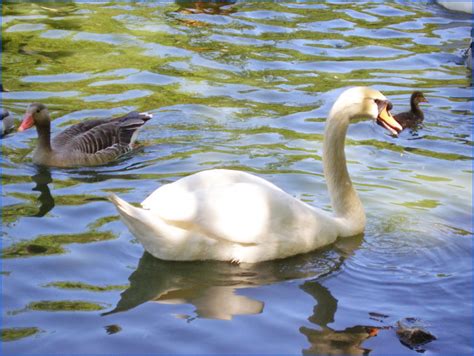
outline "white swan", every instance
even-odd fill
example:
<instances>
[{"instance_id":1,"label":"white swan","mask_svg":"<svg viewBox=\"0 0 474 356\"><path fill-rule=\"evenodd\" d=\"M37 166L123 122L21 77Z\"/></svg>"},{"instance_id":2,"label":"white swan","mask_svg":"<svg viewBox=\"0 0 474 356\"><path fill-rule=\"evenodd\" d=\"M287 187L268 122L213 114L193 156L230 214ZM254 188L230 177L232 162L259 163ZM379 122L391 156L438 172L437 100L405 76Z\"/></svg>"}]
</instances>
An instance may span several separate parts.
<instances>
[{"instance_id":1,"label":"white swan","mask_svg":"<svg viewBox=\"0 0 474 356\"><path fill-rule=\"evenodd\" d=\"M473 6L471 0L458 1L448 0L437 0L436 2L445 8L452 11L464 12L465 13L473 14Z\"/></svg>"},{"instance_id":2,"label":"white swan","mask_svg":"<svg viewBox=\"0 0 474 356\"><path fill-rule=\"evenodd\" d=\"M325 128L323 154L324 171L334 211L333 214L315 208L293 197L268 181L246 172L221 169L203 171L162 186L142 202L142 208L135 207L114 195L110 196L124 222L148 252L160 259L185 261L194 260L215 260L250 263L282 258L310 251L333 242L340 236L352 236L363 232L366 220L362 204L352 184L347 170L344 149L344 143L348 125L352 119L373 118L393 133L403 130L390 114L391 104L379 91L365 87L355 87L347 90L341 94L331 109Z\"/></svg>"}]
</instances>

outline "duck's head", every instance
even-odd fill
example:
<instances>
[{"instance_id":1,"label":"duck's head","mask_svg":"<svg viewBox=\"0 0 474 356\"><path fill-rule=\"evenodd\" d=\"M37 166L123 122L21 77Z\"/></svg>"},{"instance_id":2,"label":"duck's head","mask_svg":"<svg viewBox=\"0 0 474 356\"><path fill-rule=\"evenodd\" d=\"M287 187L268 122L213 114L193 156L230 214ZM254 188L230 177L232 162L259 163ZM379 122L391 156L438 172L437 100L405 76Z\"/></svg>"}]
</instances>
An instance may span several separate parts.
<instances>
[{"instance_id":1,"label":"duck's head","mask_svg":"<svg viewBox=\"0 0 474 356\"><path fill-rule=\"evenodd\" d=\"M421 102L428 102L428 101L425 97L421 91L414 91L411 96L411 102L415 104L419 104Z\"/></svg>"},{"instance_id":2,"label":"duck's head","mask_svg":"<svg viewBox=\"0 0 474 356\"><path fill-rule=\"evenodd\" d=\"M47 108L44 104L38 103L31 103L28 107L22 122L17 131L23 131L32 127L33 126L44 126L49 125L50 119L49 114Z\"/></svg>"},{"instance_id":3,"label":"duck's head","mask_svg":"<svg viewBox=\"0 0 474 356\"><path fill-rule=\"evenodd\" d=\"M334 105L331 113L337 115L334 111L341 111L343 115L351 120L360 119L365 119L370 118L374 120L381 126L385 128L393 134L397 135L403 129L399 123L391 116L392 103L379 91L369 87L355 87L346 90L339 96Z\"/></svg>"}]
</instances>

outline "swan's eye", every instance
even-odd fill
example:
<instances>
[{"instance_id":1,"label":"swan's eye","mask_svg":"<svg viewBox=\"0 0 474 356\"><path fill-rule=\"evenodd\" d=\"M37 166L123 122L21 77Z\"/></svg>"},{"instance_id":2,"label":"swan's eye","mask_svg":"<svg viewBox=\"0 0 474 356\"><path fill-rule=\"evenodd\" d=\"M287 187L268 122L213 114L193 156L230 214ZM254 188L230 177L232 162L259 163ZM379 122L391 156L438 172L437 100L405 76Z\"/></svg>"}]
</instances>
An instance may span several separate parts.
<instances>
[{"instance_id":1,"label":"swan's eye","mask_svg":"<svg viewBox=\"0 0 474 356\"><path fill-rule=\"evenodd\" d=\"M374 99L374 102L377 104L379 112L386 108L389 112L393 107L393 106L391 102L387 100Z\"/></svg>"}]
</instances>

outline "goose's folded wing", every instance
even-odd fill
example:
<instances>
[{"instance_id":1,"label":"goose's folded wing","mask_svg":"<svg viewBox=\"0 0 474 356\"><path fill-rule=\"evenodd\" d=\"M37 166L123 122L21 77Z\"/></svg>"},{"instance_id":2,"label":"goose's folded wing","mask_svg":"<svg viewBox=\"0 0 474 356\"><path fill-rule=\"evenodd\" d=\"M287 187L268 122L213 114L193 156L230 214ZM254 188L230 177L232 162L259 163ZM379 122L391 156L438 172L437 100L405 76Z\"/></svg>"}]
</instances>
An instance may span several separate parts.
<instances>
[{"instance_id":1,"label":"goose's folded wing","mask_svg":"<svg viewBox=\"0 0 474 356\"><path fill-rule=\"evenodd\" d=\"M102 125L105 123L109 122L109 120L99 119L94 120L90 120L73 125L69 127L54 137L52 142L54 147L59 147L69 145L76 139L94 128L94 127Z\"/></svg>"},{"instance_id":2,"label":"goose's folded wing","mask_svg":"<svg viewBox=\"0 0 474 356\"><path fill-rule=\"evenodd\" d=\"M134 134L145 122L151 118L149 115L133 112L125 116L109 120L94 120L74 125L55 137L53 141L53 147L63 146L69 149L87 154L94 154L107 149L109 153L115 152L120 153L125 152L131 148L129 147L133 142L134 138Z\"/></svg>"}]
</instances>

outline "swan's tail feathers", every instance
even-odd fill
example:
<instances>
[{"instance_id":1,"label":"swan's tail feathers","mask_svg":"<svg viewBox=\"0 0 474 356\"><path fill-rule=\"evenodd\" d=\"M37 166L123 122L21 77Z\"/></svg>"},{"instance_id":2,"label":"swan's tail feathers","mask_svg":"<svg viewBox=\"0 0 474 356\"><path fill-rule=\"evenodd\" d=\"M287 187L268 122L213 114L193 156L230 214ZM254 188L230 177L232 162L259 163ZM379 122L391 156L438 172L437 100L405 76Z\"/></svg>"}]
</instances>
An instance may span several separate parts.
<instances>
[{"instance_id":1,"label":"swan's tail feathers","mask_svg":"<svg viewBox=\"0 0 474 356\"><path fill-rule=\"evenodd\" d=\"M140 239L140 236L136 236L138 235L136 230L139 229L141 230L142 225L146 225L148 221L149 217L145 210L135 207L119 197L115 194L111 193L108 198L114 204L122 219L130 230L136 237Z\"/></svg>"},{"instance_id":2,"label":"swan's tail feathers","mask_svg":"<svg viewBox=\"0 0 474 356\"><path fill-rule=\"evenodd\" d=\"M112 193L110 194L109 194L108 198L116 207L120 214L121 213L127 211L129 206L132 206L129 204L124 200L118 197L116 194Z\"/></svg>"},{"instance_id":3,"label":"swan's tail feathers","mask_svg":"<svg viewBox=\"0 0 474 356\"><path fill-rule=\"evenodd\" d=\"M163 221L157 214L152 211L131 205L113 193L107 198L114 204L118 211L122 220L131 232L149 253L158 258L167 260L172 259L176 259L176 250L180 243L183 243L183 230L172 226Z\"/></svg>"}]
</instances>

